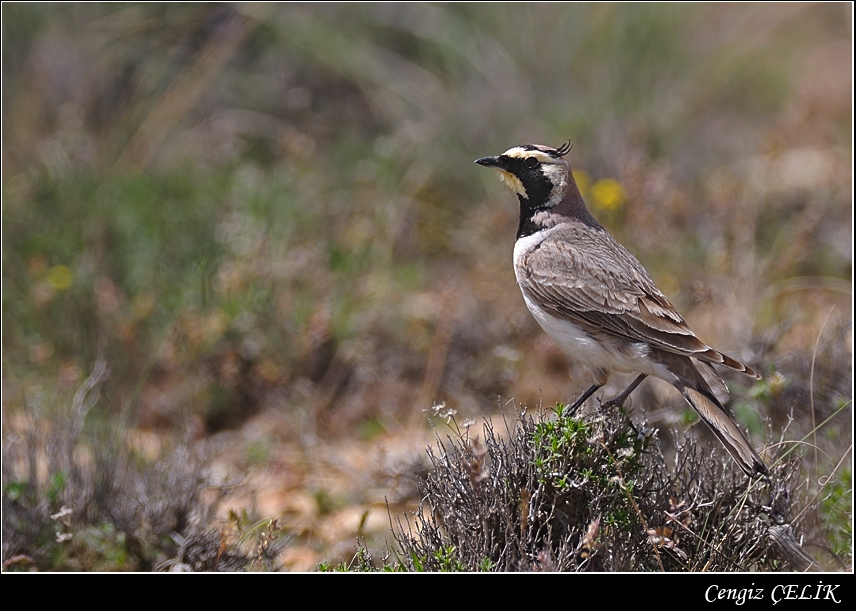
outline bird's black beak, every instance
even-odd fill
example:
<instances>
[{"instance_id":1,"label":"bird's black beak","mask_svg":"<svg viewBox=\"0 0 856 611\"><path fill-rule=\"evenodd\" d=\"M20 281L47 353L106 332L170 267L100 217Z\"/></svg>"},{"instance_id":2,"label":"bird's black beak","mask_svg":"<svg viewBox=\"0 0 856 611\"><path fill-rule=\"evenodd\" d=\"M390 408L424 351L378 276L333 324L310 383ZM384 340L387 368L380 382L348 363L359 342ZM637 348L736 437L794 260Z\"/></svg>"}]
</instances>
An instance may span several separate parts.
<instances>
[{"instance_id":1,"label":"bird's black beak","mask_svg":"<svg viewBox=\"0 0 856 611\"><path fill-rule=\"evenodd\" d=\"M497 168L501 168L502 166L499 156L489 156L487 157L483 157L476 160L475 159L475 163L486 167Z\"/></svg>"}]
</instances>

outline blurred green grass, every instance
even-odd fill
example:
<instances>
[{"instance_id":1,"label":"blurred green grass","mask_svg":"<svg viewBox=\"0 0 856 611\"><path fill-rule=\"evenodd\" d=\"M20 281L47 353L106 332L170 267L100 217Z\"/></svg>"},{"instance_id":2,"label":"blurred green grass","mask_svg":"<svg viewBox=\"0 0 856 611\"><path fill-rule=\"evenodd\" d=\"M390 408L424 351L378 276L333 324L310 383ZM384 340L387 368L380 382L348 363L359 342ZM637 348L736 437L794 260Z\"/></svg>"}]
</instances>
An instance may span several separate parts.
<instances>
[{"instance_id":1,"label":"blurred green grass","mask_svg":"<svg viewBox=\"0 0 856 611\"><path fill-rule=\"evenodd\" d=\"M643 262L703 339L769 373L811 357L818 337L824 384L813 385L817 409L827 416L849 391L853 372L834 367L850 350L852 254L851 10L848 4L713 5L709 4L41 4L3 3L2 341L4 414L23 409L33 392L67 394L83 379L100 349L111 365L110 410L144 426L174 426L190 413L211 432L237 426L264 409L307 415L325 435L349 434L355 425L381 422L387 430L425 420L421 411L442 400L467 413L492 412L499 395L530 404L567 398L589 381L541 337L522 305L510 266L517 203L471 161L527 141L556 145L571 137L574 169L627 195L611 205L593 189L587 195L594 212ZM807 415L803 394L749 403L780 422L790 408ZM803 365L792 365L792 388L809 388Z\"/></svg>"}]
</instances>

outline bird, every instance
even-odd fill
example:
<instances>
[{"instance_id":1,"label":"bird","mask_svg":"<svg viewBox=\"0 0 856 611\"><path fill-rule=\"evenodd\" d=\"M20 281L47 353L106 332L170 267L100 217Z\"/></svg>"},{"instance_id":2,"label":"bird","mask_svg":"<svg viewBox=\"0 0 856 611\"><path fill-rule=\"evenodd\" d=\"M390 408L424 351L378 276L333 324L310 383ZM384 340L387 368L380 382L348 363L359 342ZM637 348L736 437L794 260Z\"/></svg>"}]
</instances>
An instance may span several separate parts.
<instances>
[{"instance_id":1,"label":"bird","mask_svg":"<svg viewBox=\"0 0 856 611\"><path fill-rule=\"evenodd\" d=\"M713 392L699 369L704 368L721 389L728 389L713 365L724 366L758 380L762 377L753 369L701 341L657 286L641 263L590 214L565 157L572 148L570 141L558 148L534 144L514 146L500 155L477 158L474 163L496 170L504 183L519 199L520 215L513 255L515 276L528 309L545 332L565 352L592 371L595 383L567 409L571 415L607 381L612 372L638 374L629 387L607 404L621 405L648 375L672 384L713 432L748 477L768 476L767 466Z\"/></svg>"}]
</instances>

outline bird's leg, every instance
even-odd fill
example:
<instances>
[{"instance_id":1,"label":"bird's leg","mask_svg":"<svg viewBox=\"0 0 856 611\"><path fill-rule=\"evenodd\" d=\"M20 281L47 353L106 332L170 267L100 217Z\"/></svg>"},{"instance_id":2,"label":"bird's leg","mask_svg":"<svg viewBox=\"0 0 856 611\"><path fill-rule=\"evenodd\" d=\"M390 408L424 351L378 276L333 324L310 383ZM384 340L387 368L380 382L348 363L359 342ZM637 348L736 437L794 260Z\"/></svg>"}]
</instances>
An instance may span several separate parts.
<instances>
[{"instance_id":1,"label":"bird's leg","mask_svg":"<svg viewBox=\"0 0 856 611\"><path fill-rule=\"evenodd\" d=\"M624 402L647 376L647 374L640 374L625 390L613 399L602 404L602 408L610 408L623 405Z\"/></svg>"},{"instance_id":2,"label":"bird's leg","mask_svg":"<svg viewBox=\"0 0 856 611\"><path fill-rule=\"evenodd\" d=\"M571 416L584 404L586 400L600 388L602 387L602 384L594 384L579 397L571 406L566 409L566 413Z\"/></svg>"}]
</instances>

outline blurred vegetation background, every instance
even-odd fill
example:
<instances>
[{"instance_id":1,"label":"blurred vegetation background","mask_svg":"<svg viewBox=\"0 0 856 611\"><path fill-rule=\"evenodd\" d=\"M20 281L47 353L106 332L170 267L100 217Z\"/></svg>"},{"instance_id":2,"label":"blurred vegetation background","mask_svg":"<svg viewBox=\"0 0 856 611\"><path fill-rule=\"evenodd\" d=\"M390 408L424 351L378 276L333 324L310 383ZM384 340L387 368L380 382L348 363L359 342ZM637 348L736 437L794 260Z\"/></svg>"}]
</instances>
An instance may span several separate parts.
<instances>
[{"instance_id":1,"label":"blurred vegetation background","mask_svg":"<svg viewBox=\"0 0 856 611\"><path fill-rule=\"evenodd\" d=\"M417 470L431 436L429 408L441 402L467 419L490 415L509 400L531 407L572 400L591 380L542 334L524 306L510 268L518 203L475 159L524 143L575 144L569 159L594 215L634 252L701 338L765 374L756 387L734 376L731 406L759 443L779 439L791 416L787 439L799 439L833 416L811 439L812 477L827 476L840 487L830 503L847 518L829 527L849 538L851 410L852 362L852 11L850 3L787 4L361 4L51 4L2 3L2 382L4 442L4 499L26 476L15 470L16 446L28 422L57 422L100 357L110 367L100 400L85 414L86 428L112 423L143 456L157 456L169 438L189 439L213 452L208 467L247 478L216 515L242 507L249 519L277 517L293 545L269 566L304 570L353 552L354 538L389 528L385 502L410 498L396 476ZM648 381L633 399L651 422L666 429L687 424L682 398ZM44 511L59 512L63 495L53 494ZM49 467L27 476L56 484Z\"/></svg>"}]
</instances>

